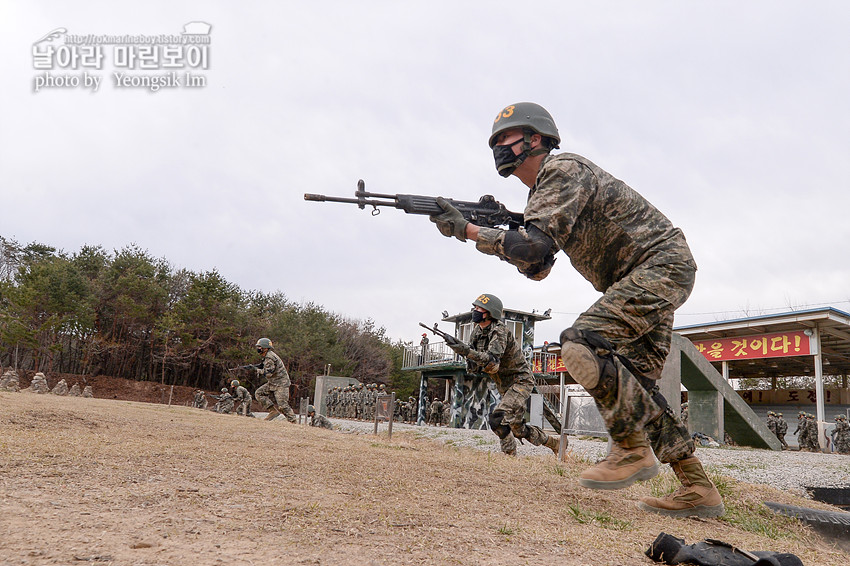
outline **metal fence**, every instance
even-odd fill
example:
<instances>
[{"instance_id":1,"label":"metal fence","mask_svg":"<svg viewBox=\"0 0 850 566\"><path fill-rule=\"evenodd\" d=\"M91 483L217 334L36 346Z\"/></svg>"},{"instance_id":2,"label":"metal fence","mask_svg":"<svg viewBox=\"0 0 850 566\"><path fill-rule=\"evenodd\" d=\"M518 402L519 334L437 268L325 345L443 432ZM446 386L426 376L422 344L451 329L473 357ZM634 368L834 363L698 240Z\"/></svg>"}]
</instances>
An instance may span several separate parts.
<instances>
[{"instance_id":1,"label":"metal fence","mask_svg":"<svg viewBox=\"0 0 850 566\"><path fill-rule=\"evenodd\" d=\"M442 340L438 342L432 342L423 348L422 346L409 346L405 348L402 367L407 368L425 366L435 366L448 364L463 363L463 358L450 349Z\"/></svg>"}]
</instances>

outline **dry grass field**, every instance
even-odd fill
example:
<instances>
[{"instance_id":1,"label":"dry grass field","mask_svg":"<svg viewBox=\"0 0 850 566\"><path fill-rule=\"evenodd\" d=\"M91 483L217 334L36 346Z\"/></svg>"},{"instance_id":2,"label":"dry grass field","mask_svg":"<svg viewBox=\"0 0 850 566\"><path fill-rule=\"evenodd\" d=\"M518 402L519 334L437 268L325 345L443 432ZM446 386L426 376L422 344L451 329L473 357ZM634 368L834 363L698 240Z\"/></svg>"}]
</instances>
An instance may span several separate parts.
<instances>
[{"instance_id":1,"label":"dry grass field","mask_svg":"<svg viewBox=\"0 0 850 566\"><path fill-rule=\"evenodd\" d=\"M574 459L560 464L551 455L513 458L472 449L451 447L411 434L352 434L201 411L187 407L114 400L73 398L25 393L0 393L0 564L233 565L311 564L338 565L469 564L473 565L543 564L608 566L654 564L642 553L662 530L694 543L704 538L717 538L750 550L774 550L797 553L807 566L845 566L849 558L794 521L770 514L759 502L765 499L810 507L812 503L775 490L718 479L726 496L727 514L717 520L667 519L639 512L634 503L653 488L645 484L614 492L596 492L577 486L577 476L588 464Z\"/></svg>"}]
</instances>

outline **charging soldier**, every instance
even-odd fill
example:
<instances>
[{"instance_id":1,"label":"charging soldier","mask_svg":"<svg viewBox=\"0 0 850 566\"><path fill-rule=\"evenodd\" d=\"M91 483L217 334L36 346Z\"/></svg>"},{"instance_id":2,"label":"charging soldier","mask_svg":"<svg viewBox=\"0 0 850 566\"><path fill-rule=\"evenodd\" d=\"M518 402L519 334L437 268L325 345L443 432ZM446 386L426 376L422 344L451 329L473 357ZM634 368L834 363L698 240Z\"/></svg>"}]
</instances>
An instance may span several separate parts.
<instances>
[{"instance_id":1,"label":"charging soldier","mask_svg":"<svg viewBox=\"0 0 850 566\"><path fill-rule=\"evenodd\" d=\"M430 217L444 236L475 240L478 251L495 256L516 266L525 277L540 281L550 273L557 252L563 249L573 265L603 296L560 335L562 360L570 374L595 400L613 442L612 450L602 462L580 474L580 485L594 489L619 489L654 476L658 468L653 451L662 463L669 463L683 486L663 498L642 497L641 509L669 516L719 517L724 511L721 496L694 455L693 439L655 386L670 349L674 310L684 303L694 286L696 266L682 231L637 192L584 157L568 153L549 155L560 143L560 135L550 114L538 104L523 102L505 107L496 116L489 141L500 176L516 176L530 189L521 228L507 230L476 226L443 198L436 199L444 213Z\"/></svg>"},{"instance_id":2,"label":"charging soldier","mask_svg":"<svg viewBox=\"0 0 850 566\"><path fill-rule=\"evenodd\" d=\"M296 415L289 404L289 395L290 379L287 371L280 357L272 349L274 344L267 338L260 338L256 344L257 352L263 356L262 367L257 369L257 376L266 378L267 382L258 388L255 392L256 399L261 403L264 409L269 412L265 420L271 420L282 414L293 424L297 421Z\"/></svg>"},{"instance_id":3,"label":"charging soldier","mask_svg":"<svg viewBox=\"0 0 850 566\"><path fill-rule=\"evenodd\" d=\"M237 415L250 416L251 412L250 408L252 400L252 397L249 391L235 379L230 382L231 391L230 392L235 401L238 405L236 409Z\"/></svg>"},{"instance_id":4,"label":"charging soldier","mask_svg":"<svg viewBox=\"0 0 850 566\"><path fill-rule=\"evenodd\" d=\"M548 435L538 427L527 424L524 420L527 401L530 397L535 383L531 370L519 344L502 320L503 306L499 298L491 294L481 294L473 303L472 319L474 326L468 345L454 338L446 341L447 345L460 355L467 358L467 364L470 372L487 374L495 383L502 399L489 417L490 428L499 437L502 451L509 455L516 455L516 438L529 440L535 446L545 445L557 454L560 437Z\"/></svg>"}]
</instances>

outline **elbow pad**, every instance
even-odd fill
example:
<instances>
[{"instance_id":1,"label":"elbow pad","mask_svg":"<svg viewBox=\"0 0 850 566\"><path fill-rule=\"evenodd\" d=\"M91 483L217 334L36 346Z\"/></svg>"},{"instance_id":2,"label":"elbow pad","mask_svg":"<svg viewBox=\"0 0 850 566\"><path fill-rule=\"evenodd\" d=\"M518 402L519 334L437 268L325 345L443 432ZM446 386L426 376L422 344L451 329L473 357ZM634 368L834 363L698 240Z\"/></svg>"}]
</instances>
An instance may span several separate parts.
<instances>
[{"instance_id":1,"label":"elbow pad","mask_svg":"<svg viewBox=\"0 0 850 566\"><path fill-rule=\"evenodd\" d=\"M558 250L552 238L532 224L518 230L510 230L505 233L503 244L504 253L510 263L516 265L521 273L534 280L541 280L547 276L555 262L554 253Z\"/></svg>"}]
</instances>

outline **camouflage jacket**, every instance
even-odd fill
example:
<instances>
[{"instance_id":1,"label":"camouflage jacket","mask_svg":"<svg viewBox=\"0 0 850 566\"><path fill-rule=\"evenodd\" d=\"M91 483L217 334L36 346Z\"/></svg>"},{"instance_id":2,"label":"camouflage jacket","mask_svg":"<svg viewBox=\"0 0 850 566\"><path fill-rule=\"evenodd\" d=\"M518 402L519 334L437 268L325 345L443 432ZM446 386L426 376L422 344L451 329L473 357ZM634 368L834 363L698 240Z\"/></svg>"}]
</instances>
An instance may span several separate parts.
<instances>
[{"instance_id":1,"label":"camouflage jacket","mask_svg":"<svg viewBox=\"0 0 850 566\"><path fill-rule=\"evenodd\" d=\"M284 386L288 387L290 384L290 379L287 371L280 357L273 350L268 350L263 360L263 364L262 368L258 369L258 373L261 377L265 377L269 383L280 386Z\"/></svg>"},{"instance_id":2,"label":"camouflage jacket","mask_svg":"<svg viewBox=\"0 0 850 566\"><path fill-rule=\"evenodd\" d=\"M240 385L235 390L232 395L236 401L250 401L252 398L250 393L245 387Z\"/></svg>"},{"instance_id":3,"label":"camouflage jacket","mask_svg":"<svg viewBox=\"0 0 850 566\"><path fill-rule=\"evenodd\" d=\"M333 427L332 423L324 416L318 413L314 413L311 419L310 426L323 428L332 429Z\"/></svg>"},{"instance_id":4,"label":"camouflage jacket","mask_svg":"<svg viewBox=\"0 0 850 566\"><path fill-rule=\"evenodd\" d=\"M534 385L534 379L526 359L517 341L504 323L500 321L495 321L482 329L478 324L474 325L470 340L470 351L467 357L469 371L473 373L486 373L493 379L500 393L504 394L514 383L526 383Z\"/></svg>"},{"instance_id":5,"label":"camouflage jacket","mask_svg":"<svg viewBox=\"0 0 850 566\"><path fill-rule=\"evenodd\" d=\"M544 157L534 185L530 190L524 214L525 226L534 225L554 241L553 253L563 249L573 265L598 291L603 292L637 267L684 262L696 266L682 231L674 226L658 209L626 184L579 155L566 153ZM517 266L521 272L534 279L543 279L548 273L548 268L508 258L504 250L504 230L481 227L476 247L479 251L499 257ZM524 228L520 228L520 235L526 237Z\"/></svg>"}]
</instances>

